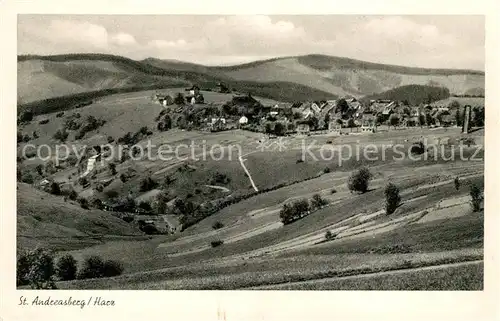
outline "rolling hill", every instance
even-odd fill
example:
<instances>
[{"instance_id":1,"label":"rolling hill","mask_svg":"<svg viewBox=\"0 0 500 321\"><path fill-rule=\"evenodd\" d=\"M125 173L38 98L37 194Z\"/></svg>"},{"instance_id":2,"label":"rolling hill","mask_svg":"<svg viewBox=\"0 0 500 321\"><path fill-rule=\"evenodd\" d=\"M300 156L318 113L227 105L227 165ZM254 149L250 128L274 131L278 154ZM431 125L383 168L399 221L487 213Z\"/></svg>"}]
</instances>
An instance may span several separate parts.
<instances>
[{"instance_id":1,"label":"rolling hill","mask_svg":"<svg viewBox=\"0 0 500 321\"><path fill-rule=\"evenodd\" d=\"M352 59L319 55L306 55L308 56L288 57L261 61L235 66L214 68L217 72L221 72L230 77L237 80L249 80L265 82L278 81L288 81L304 85L340 96L350 95L357 97L378 93L401 86L414 84L419 85L428 85L448 88L451 93L462 93L479 88L484 88L484 72L471 70L434 69L416 68L371 63Z\"/></svg>"},{"instance_id":2,"label":"rolling hill","mask_svg":"<svg viewBox=\"0 0 500 321\"><path fill-rule=\"evenodd\" d=\"M103 235L108 239L119 238L142 238L143 233L133 226L107 212L96 210L85 210L78 205L69 201L65 202L62 197L55 196L36 189L27 184L17 183L17 248L31 248L37 246L42 246L54 249L75 249L101 243Z\"/></svg>"},{"instance_id":3,"label":"rolling hill","mask_svg":"<svg viewBox=\"0 0 500 321\"><path fill-rule=\"evenodd\" d=\"M466 94L484 92L484 72L471 70L432 69L416 68L371 63L352 59L319 55L277 58L227 67L211 67L178 61L150 58L140 61L118 56L99 54L70 54L49 56L18 56L18 104L21 110L29 107L36 113L43 113L66 109L83 101L116 93L164 88L181 87L197 84L206 88L212 88L219 82L223 82L233 89L242 92L249 92L254 95L281 101L289 101L332 99L347 95L357 97L381 93L399 87L409 85L421 85L447 88L451 94Z\"/></svg>"}]
</instances>

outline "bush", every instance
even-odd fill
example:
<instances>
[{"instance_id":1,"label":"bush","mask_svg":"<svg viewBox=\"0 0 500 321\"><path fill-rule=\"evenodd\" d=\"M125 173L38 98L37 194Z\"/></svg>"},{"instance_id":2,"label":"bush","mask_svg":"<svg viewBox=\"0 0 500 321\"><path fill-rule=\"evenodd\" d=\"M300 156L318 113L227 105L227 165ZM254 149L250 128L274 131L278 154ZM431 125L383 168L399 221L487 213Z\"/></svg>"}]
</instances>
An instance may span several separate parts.
<instances>
[{"instance_id":1,"label":"bush","mask_svg":"<svg viewBox=\"0 0 500 321\"><path fill-rule=\"evenodd\" d=\"M37 249L22 253L18 257L17 262L16 281L17 285L29 285L33 289L56 289L56 287L53 278L54 273L55 275L54 258L52 252L38 248Z\"/></svg>"},{"instance_id":2,"label":"bush","mask_svg":"<svg viewBox=\"0 0 500 321\"><path fill-rule=\"evenodd\" d=\"M329 230L325 233L325 239L328 241L335 239L336 235L334 234Z\"/></svg>"},{"instance_id":3,"label":"bush","mask_svg":"<svg viewBox=\"0 0 500 321\"><path fill-rule=\"evenodd\" d=\"M124 183L128 180L127 174L126 176L123 172L120 176L120 180Z\"/></svg>"},{"instance_id":4,"label":"bush","mask_svg":"<svg viewBox=\"0 0 500 321\"><path fill-rule=\"evenodd\" d=\"M110 199L111 199L115 198L119 196L119 193L117 191L113 190L109 190L105 192L105 195Z\"/></svg>"},{"instance_id":5,"label":"bush","mask_svg":"<svg viewBox=\"0 0 500 321\"><path fill-rule=\"evenodd\" d=\"M46 119L39 121L39 124L42 125L49 123L49 119Z\"/></svg>"},{"instance_id":6,"label":"bush","mask_svg":"<svg viewBox=\"0 0 500 321\"><path fill-rule=\"evenodd\" d=\"M112 136L108 136L107 138L107 142L110 144L114 142L114 138Z\"/></svg>"},{"instance_id":7,"label":"bush","mask_svg":"<svg viewBox=\"0 0 500 321\"><path fill-rule=\"evenodd\" d=\"M230 182L230 178L225 174L223 173L217 172L213 174L211 179L210 182L211 185L222 184L224 185L229 183Z\"/></svg>"},{"instance_id":8,"label":"bush","mask_svg":"<svg viewBox=\"0 0 500 321\"><path fill-rule=\"evenodd\" d=\"M58 260L58 261L56 269L59 279L65 281L69 280L73 280L76 278L77 268L77 262L72 255L68 254L63 256Z\"/></svg>"},{"instance_id":9,"label":"bush","mask_svg":"<svg viewBox=\"0 0 500 321\"><path fill-rule=\"evenodd\" d=\"M410 153L414 155L420 155L424 153L425 151L425 145L422 143L424 142L417 142L412 145L410 149Z\"/></svg>"},{"instance_id":10,"label":"bush","mask_svg":"<svg viewBox=\"0 0 500 321\"><path fill-rule=\"evenodd\" d=\"M337 193L337 190L333 188L331 191L331 194L333 194Z\"/></svg>"},{"instance_id":11,"label":"bush","mask_svg":"<svg viewBox=\"0 0 500 321\"><path fill-rule=\"evenodd\" d=\"M60 112L56 114L56 118L59 118L63 116L64 114L64 112Z\"/></svg>"},{"instance_id":12,"label":"bush","mask_svg":"<svg viewBox=\"0 0 500 321\"><path fill-rule=\"evenodd\" d=\"M178 105L182 105L185 104L185 99L183 94L182 93L178 93L175 97L174 99L174 103Z\"/></svg>"},{"instance_id":13,"label":"bush","mask_svg":"<svg viewBox=\"0 0 500 321\"><path fill-rule=\"evenodd\" d=\"M139 208L147 212L152 212L152 208L149 202L145 201L141 201L138 206L138 208Z\"/></svg>"},{"instance_id":14,"label":"bush","mask_svg":"<svg viewBox=\"0 0 500 321\"><path fill-rule=\"evenodd\" d=\"M53 138L62 142L66 141L67 138L69 134L65 129L59 129L53 136Z\"/></svg>"},{"instance_id":15,"label":"bush","mask_svg":"<svg viewBox=\"0 0 500 321\"><path fill-rule=\"evenodd\" d=\"M123 220L128 223L132 223L130 222L134 221L134 217L132 216L123 216L122 219Z\"/></svg>"},{"instance_id":16,"label":"bush","mask_svg":"<svg viewBox=\"0 0 500 321\"><path fill-rule=\"evenodd\" d=\"M124 269L122 263L117 261L112 260L108 260L104 262L103 271L103 277L110 277L117 276L122 274Z\"/></svg>"},{"instance_id":17,"label":"bush","mask_svg":"<svg viewBox=\"0 0 500 321\"><path fill-rule=\"evenodd\" d=\"M111 174L112 176L113 174L113 176L117 174L116 168L116 164L112 163L109 163L108 168L109 166L109 170Z\"/></svg>"},{"instance_id":18,"label":"bush","mask_svg":"<svg viewBox=\"0 0 500 321\"><path fill-rule=\"evenodd\" d=\"M89 205L88 200L84 198L80 198L79 200L78 198L78 203L80 204L81 208L85 209L89 209Z\"/></svg>"},{"instance_id":19,"label":"bush","mask_svg":"<svg viewBox=\"0 0 500 321\"><path fill-rule=\"evenodd\" d=\"M223 244L224 242L221 240L214 240L216 241L211 241L211 246L214 248L219 246Z\"/></svg>"},{"instance_id":20,"label":"bush","mask_svg":"<svg viewBox=\"0 0 500 321\"><path fill-rule=\"evenodd\" d=\"M481 208L481 203L483 200L483 194L480 188L475 184L473 184L470 188L470 195L472 199L471 201L471 205L474 212L478 212Z\"/></svg>"},{"instance_id":21,"label":"bush","mask_svg":"<svg viewBox=\"0 0 500 321\"><path fill-rule=\"evenodd\" d=\"M32 112L28 110L21 113L19 119L22 122L29 122L33 120L33 112Z\"/></svg>"},{"instance_id":22,"label":"bush","mask_svg":"<svg viewBox=\"0 0 500 321\"><path fill-rule=\"evenodd\" d=\"M95 199L92 203L92 207L97 209L102 210L104 209L104 205L102 201L101 200L97 198L98 199Z\"/></svg>"},{"instance_id":23,"label":"bush","mask_svg":"<svg viewBox=\"0 0 500 321\"><path fill-rule=\"evenodd\" d=\"M331 171L329 167L325 167L323 171L323 173L326 173L324 174L329 173L331 172Z\"/></svg>"},{"instance_id":24,"label":"bush","mask_svg":"<svg viewBox=\"0 0 500 321\"><path fill-rule=\"evenodd\" d=\"M85 260L84 265L80 272L78 273L77 278L80 279L99 278L103 276L104 274L104 263L102 259L98 256L90 256Z\"/></svg>"},{"instance_id":25,"label":"bush","mask_svg":"<svg viewBox=\"0 0 500 321\"><path fill-rule=\"evenodd\" d=\"M212 227L215 231L216 230L221 228L224 227L224 224L219 221L218 221L216 222L212 225Z\"/></svg>"},{"instance_id":26,"label":"bush","mask_svg":"<svg viewBox=\"0 0 500 321\"><path fill-rule=\"evenodd\" d=\"M61 195L61 190L58 183L54 182L52 182L50 186L50 193L54 195Z\"/></svg>"},{"instance_id":27,"label":"bush","mask_svg":"<svg viewBox=\"0 0 500 321\"><path fill-rule=\"evenodd\" d=\"M21 174L21 180L23 183L32 184L34 183L34 179L31 173L29 172L25 172Z\"/></svg>"},{"instance_id":28,"label":"bush","mask_svg":"<svg viewBox=\"0 0 500 321\"><path fill-rule=\"evenodd\" d=\"M351 192L355 191L358 192L364 193L368 191L369 183L373 176L367 167L362 167L356 172L352 174L349 178L348 183L348 187Z\"/></svg>"},{"instance_id":29,"label":"bush","mask_svg":"<svg viewBox=\"0 0 500 321\"><path fill-rule=\"evenodd\" d=\"M153 224L145 224L140 226L140 230L144 232L144 233L149 235L158 234L158 231L155 225Z\"/></svg>"},{"instance_id":30,"label":"bush","mask_svg":"<svg viewBox=\"0 0 500 321\"><path fill-rule=\"evenodd\" d=\"M153 189L157 186L157 184L151 177L147 177L142 180L141 181L140 186L140 190L141 192L145 192L149 191Z\"/></svg>"},{"instance_id":31,"label":"bush","mask_svg":"<svg viewBox=\"0 0 500 321\"><path fill-rule=\"evenodd\" d=\"M401 198L399 194L399 190L395 184L389 183L386 187L384 192L386 200L386 214L390 214L394 213L394 212L400 204L401 200Z\"/></svg>"},{"instance_id":32,"label":"bush","mask_svg":"<svg viewBox=\"0 0 500 321\"><path fill-rule=\"evenodd\" d=\"M89 182L87 178L86 177L82 177L78 179L78 183L82 186L84 187L89 184Z\"/></svg>"},{"instance_id":33,"label":"bush","mask_svg":"<svg viewBox=\"0 0 500 321\"><path fill-rule=\"evenodd\" d=\"M69 191L68 195L69 199L74 200L76 200L78 196L78 193L73 189L70 191Z\"/></svg>"}]
</instances>

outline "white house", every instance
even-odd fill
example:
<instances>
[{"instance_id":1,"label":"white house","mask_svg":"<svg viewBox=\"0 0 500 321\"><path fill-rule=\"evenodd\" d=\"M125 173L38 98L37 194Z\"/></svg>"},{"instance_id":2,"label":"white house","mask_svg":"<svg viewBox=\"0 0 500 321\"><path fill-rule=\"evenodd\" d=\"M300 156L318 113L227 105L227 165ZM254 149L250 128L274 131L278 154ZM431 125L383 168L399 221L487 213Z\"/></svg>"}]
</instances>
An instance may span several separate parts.
<instances>
[{"instance_id":1,"label":"white house","mask_svg":"<svg viewBox=\"0 0 500 321\"><path fill-rule=\"evenodd\" d=\"M239 120L238 122L240 125L244 125L248 123L248 118L246 116L242 116Z\"/></svg>"},{"instance_id":2,"label":"white house","mask_svg":"<svg viewBox=\"0 0 500 321\"><path fill-rule=\"evenodd\" d=\"M310 126L307 124L298 124L296 129L297 133L297 134L302 135L306 135L310 133Z\"/></svg>"}]
</instances>

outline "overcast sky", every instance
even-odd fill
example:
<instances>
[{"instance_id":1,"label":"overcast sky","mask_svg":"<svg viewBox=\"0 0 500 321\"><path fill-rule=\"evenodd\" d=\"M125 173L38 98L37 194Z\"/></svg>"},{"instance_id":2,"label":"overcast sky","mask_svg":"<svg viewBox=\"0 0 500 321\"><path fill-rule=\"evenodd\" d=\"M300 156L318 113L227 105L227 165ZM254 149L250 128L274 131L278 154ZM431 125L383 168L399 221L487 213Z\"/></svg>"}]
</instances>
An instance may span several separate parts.
<instances>
[{"instance_id":1,"label":"overcast sky","mask_svg":"<svg viewBox=\"0 0 500 321\"><path fill-rule=\"evenodd\" d=\"M484 16L361 16L347 15L303 16L253 16L131 15L18 15L18 54L54 54L84 52L110 53L137 59L152 57L193 62L210 65L234 64L273 57L316 53L353 58L369 61L410 66L442 68L463 68L484 70Z\"/></svg>"}]
</instances>

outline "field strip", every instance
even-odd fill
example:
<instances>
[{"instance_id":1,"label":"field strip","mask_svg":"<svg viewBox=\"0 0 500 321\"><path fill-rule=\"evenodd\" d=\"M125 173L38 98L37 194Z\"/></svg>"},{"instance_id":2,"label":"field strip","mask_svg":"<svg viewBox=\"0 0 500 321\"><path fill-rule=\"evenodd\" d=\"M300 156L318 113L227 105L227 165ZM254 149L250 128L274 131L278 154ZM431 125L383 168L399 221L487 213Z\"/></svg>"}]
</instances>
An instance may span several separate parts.
<instances>
[{"instance_id":1,"label":"field strip","mask_svg":"<svg viewBox=\"0 0 500 321\"><path fill-rule=\"evenodd\" d=\"M282 284L266 285L253 287L243 288L244 289L269 290L278 289L292 285L316 284L330 281L343 280L353 279L360 278L368 278L377 276L390 275L401 274L422 271L445 269L449 268L465 266L471 265L484 264L483 260L475 260L469 261L455 263L451 263L436 265L412 268L391 270L387 271L368 273L338 277L333 277L316 279L304 281L281 283Z\"/></svg>"},{"instance_id":2,"label":"field strip","mask_svg":"<svg viewBox=\"0 0 500 321\"><path fill-rule=\"evenodd\" d=\"M204 185L207 187L215 189L221 190L225 192L229 192L231 191L227 188L222 186L208 185Z\"/></svg>"}]
</instances>

